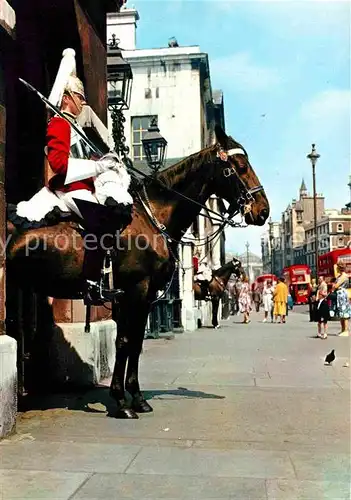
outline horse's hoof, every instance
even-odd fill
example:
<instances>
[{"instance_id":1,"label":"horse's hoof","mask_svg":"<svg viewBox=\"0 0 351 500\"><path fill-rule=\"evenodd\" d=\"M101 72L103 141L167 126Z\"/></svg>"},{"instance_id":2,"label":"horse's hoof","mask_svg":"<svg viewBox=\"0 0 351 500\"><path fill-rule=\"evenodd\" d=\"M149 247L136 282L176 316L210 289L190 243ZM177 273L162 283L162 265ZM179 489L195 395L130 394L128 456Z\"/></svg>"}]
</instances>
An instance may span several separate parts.
<instances>
[{"instance_id":1,"label":"horse's hoof","mask_svg":"<svg viewBox=\"0 0 351 500\"><path fill-rule=\"evenodd\" d=\"M144 400L138 400L132 402L132 409L139 413L148 413L153 412L153 408Z\"/></svg>"},{"instance_id":2,"label":"horse's hoof","mask_svg":"<svg viewBox=\"0 0 351 500\"><path fill-rule=\"evenodd\" d=\"M129 408L122 408L118 409L115 415L115 418L120 419L138 419L139 417L135 411L133 409Z\"/></svg>"}]
</instances>

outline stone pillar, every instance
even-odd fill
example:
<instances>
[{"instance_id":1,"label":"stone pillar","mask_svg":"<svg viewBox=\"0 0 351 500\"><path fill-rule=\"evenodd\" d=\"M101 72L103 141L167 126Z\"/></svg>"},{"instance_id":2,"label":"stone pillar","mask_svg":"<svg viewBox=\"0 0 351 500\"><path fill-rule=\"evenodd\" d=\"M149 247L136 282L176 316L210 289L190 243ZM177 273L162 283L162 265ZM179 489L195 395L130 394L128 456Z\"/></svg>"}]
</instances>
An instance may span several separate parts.
<instances>
[{"instance_id":1,"label":"stone pillar","mask_svg":"<svg viewBox=\"0 0 351 500\"><path fill-rule=\"evenodd\" d=\"M198 311L195 305L193 286L194 275L193 266L193 249L194 235L189 231L187 231L183 238L181 249L181 260L183 264L184 274L182 270L181 275L182 278L181 283L182 313L182 322L184 330L191 331L195 330L197 327Z\"/></svg>"}]
</instances>

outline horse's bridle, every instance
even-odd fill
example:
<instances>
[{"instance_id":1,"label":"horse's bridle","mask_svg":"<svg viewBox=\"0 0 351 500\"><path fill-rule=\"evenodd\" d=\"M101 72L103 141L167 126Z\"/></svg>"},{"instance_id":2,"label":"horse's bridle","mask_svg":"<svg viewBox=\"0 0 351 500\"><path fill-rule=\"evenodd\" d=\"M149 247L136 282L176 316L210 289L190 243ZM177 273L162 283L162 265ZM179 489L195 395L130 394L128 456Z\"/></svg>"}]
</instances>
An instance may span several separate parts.
<instances>
[{"instance_id":1,"label":"horse's bridle","mask_svg":"<svg viewBox=\"0 0 351 500\"><path fill-rule=\"evenodd\" d=\"M255 201L254 194L264 190L262 185L256 186L250 189L248 189L234 165L230 163L230 167L224 168L223 173L224 177L228 178L234 174L241 185L241 188L239 188L239 196L237 200L238 212L240 212L243 216L251 212L252 208L252 205ZM228 162L228 158L239 154L247 156L245 152L242 148L233 148L226 151L220 146L217 152L217 156L220 160L224 162ZM233 217L236 214L232 214Z\"/></svg>"}]
</instances>

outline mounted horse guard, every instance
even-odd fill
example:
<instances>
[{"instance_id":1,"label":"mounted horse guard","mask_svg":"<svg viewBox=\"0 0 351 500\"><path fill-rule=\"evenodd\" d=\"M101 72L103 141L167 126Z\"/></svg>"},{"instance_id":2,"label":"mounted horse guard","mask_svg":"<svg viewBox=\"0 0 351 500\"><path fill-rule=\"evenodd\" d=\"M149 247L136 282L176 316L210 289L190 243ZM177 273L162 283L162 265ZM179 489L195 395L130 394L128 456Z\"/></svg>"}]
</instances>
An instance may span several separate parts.
<instances>
[{"instance_id":1,"label":"mounted horse guard","mask_svg":"<svg viewBox=\"0 0 351 500\"><path fill-rule=\"evenodd\" d=\"M198 264L198 269L194 277L194 281L198 283L203 294L205 298L204 300L210 300L211 296L209 290L209 284L212 279L212 271L207 262L205 261L200 261L199 266Z\"/></svg>"},{"instance_id":2,"label":"mounted horse guard","mask_svg":"<svg viewBox=\"0 0 351 500\"><path fill-rule=\"evenodd\" d=\"M54 175L49 181L48 185L44 187L29 200L20 202L17 206L8 206L9 220L19 229L28 229L46 226L73 219L80 225L84 239L84 259L82 274L84 280L83 297L86 305L98 305L114 301L123 294L123 290L111 288L111 253L114 248L114 240L132 220L133 199L128 191L131 179L123 163L115 153L110 152L97 159L89 146L89 141L83 129L77 122L77 118L86 104L86 99L83 84L76 75L75 50L66 48L48 101L60 111L48 120L45 153L50 167Z\"/></svg>"},{"instance_id":3,"label":"mounted horse guard","mask_svg":"<svg viewBox=\"0 0 351 500\"><path fill-rule=\"evenodd\" d=\"M206 289L204 291L201 281L194 280L194 284L193 289L196 300L203 300L207 301L210 300L212 305L212 326L215 328L219 328L218 315L219 305L220 301L224 296L227 290L227 286L230 278L234 274L237 280L241 276L245 275L245 272L240 261L234 257L233 259L211 273L211 277L206 285Z\"/></svg>"}]
</instances>

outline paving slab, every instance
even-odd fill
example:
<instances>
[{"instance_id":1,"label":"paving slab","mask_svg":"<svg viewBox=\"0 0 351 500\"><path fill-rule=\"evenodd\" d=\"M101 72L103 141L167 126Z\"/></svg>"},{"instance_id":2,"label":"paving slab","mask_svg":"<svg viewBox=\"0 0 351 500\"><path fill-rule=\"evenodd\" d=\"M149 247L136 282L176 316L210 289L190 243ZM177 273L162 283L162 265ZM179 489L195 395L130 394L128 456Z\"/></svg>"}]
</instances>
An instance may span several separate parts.
<instances>
[{"instance_id":1,"label":"paving slab","mask_svg":"<svg viewBox=\"0 0 351 500\"><path fill-rule=\"evenodd\" d=\"M192 476L238 477L255 478L291 478L296 477L288 454L285 452L233 450L227 451L203 449L194 450L190 448L144 447L127 469L125 473L142 474L167 474L171 470L173 475Z\"/></svg>"},{"instance_id":2,"label":"paving slab","mask_svg":"<svg viewBox=\"0 0 351 500\"><path fill-rule=\"evenodd\" d=\"M0 470L0 500L21 500L25 499L46 500L67 500L88 480L91 474L66 472L56 472L29 470Z\"/></svg>"},{"instance_id":3,"label":"paving slab","mask_svg":"<svg viewBox=\"0 0 351 500\"><path fill-rule=\"evenodd\" d=\"M266 499L266 491L265 482L259 479L193 476L189 477L168 475L141 475L127 474L123 475L113 474L95 474L84 485L72 498L78 500L133 499L153 500L158 499L168 500L172 499L197 500L234 499L241 500L245 499L262 500Z\"/></svg>"},{"instance_id":4,"label":"paving slab","mask_svg":"<svg viewBox=\"0 0 351 500\"><path fill-rule=\"evenodd\" d=\"M350 462L351 458L349 453L339 453L333 452L325 453L297 451L291 451L290 456L298 479L307 480L322 480L329 481L333 480L344 481L350 481L351 477L351 466Z\"/></svg>"},{"instance_id":5,"label":"paving slab","mask_svg":"<svg viewBox=\"0 0 351 500\"><path fill-rule=\"evenodd\" d=\"M280 480L267 480L267 492L268 500L350 500L350 482L330 481L314 481Z\"/></svg>"},{"instance_id":6,"label":"paving slab","mask_svg":"<svg viewBox=\"0 0 351 500\"><path fill-rule=\"evenodd\" d=\"M133 445L113 445L94 443L86 443L42 441L36 441L24 442L17 443L13 446L9 445L0 446L1 459L0 457L0 469L31 470L77 472L124 472L130 463L140 451L140 447Z\"/></svg>"}]
</instances>

